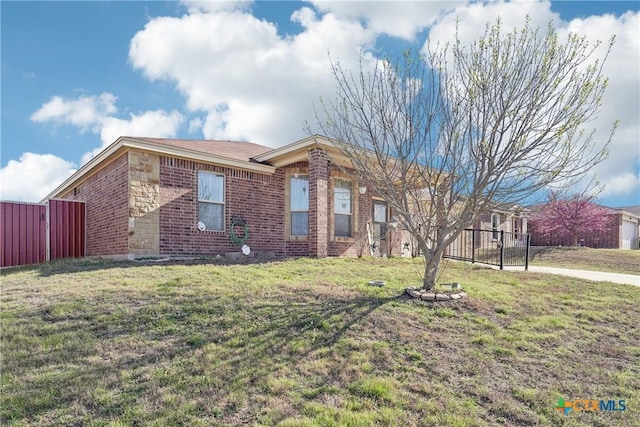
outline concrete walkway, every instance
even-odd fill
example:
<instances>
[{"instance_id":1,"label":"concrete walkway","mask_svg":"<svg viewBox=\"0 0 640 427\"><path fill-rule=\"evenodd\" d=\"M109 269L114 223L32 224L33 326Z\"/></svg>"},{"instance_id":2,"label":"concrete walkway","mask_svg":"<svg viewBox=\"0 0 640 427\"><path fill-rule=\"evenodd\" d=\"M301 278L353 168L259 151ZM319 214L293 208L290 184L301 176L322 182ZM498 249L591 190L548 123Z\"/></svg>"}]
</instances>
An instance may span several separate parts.
<instances>
[{"instance_id":1,"label":"concrete walkway","mask_svg":"<svg viewBox=\"0 0 640 427\"><path fill-rule=\"evenodd\" d=\"M638 286L640 287L640 275L624 274L605 272L567 269L563 268L536 266L529 265L529 272L552 274L579 278L594 281L601 281ZM515 271L522 271L524 267L505 267L506 270Z\"/></svg>"}]
</instances>

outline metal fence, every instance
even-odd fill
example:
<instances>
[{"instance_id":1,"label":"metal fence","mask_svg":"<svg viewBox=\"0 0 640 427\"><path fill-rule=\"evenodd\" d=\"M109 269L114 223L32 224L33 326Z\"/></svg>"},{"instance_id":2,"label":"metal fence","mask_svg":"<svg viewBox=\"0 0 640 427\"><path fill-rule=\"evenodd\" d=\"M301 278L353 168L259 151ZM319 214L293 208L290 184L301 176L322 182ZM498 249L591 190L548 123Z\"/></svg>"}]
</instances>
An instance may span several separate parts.
<instances>
[{"instance_id":1,"label":"metal fence","mask_svg":"<svg viewBox=\"0 0 640 427\"><path fill-rule=\"evenodd\" d=\"M530 234L476 229L465 229L461 233L447 249L444 256L446 258L499 266L501 270L506 266L524 266L526 271L528 267L530 239Z\"/></svg>"},{"instance_id":2,"label":"metal fence","mask_svg":"<svg viewBox=\"0 0 640 427\"><path fill-rule=\"evenodd\" d=\"M45 204L14 202L0 202L0 267L27 265L63 258L76 257L84 257L86 229L85 225L86 211L85 202L51 199Z\"/></svg>"}]
</instances>

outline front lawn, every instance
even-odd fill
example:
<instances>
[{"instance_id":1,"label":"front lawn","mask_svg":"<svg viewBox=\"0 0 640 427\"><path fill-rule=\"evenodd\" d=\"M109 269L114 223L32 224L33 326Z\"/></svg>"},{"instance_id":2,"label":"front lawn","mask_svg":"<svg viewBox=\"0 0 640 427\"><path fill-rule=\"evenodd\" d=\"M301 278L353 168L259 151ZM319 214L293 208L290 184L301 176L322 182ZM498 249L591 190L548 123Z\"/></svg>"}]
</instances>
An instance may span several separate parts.
<instances>
[{"instance_id":1,"label":"front lawn","mask_svg":"<svg viewBox=\"0 0 640 427\"><path fill-rule=\"evenodd\" d=\"M404 298L403 288L419 283L418 262L400 259L300 259L251 264L223 265L214 260L182 264L91 261L62 262L2 272L0 302L2 353L1 425L203 425L362 426L378 425L419 426L559 425L572 426L632 426L640 424L640 288L599 284L542 274L502 272L455 262L445 263L442 281L459 281L471 296L461 302L425 303ZM554 407L561 396L566 401L577 399L625 400L627 411L561 414ZM383 288L366 285L372 279L387 281Z\"/></svg>"},{"instance_id":2,"label":"front lawn","mask_svg":"<svg viewBox=\"0 0 640 427\"><path fill-rule=\"evenodd\" d=\"M606 249L598 249L583 247L531 247L530 254L530 264L534 265L565 268L619 273L640 275L640 250Z\"/></svg>"}]
</instances>

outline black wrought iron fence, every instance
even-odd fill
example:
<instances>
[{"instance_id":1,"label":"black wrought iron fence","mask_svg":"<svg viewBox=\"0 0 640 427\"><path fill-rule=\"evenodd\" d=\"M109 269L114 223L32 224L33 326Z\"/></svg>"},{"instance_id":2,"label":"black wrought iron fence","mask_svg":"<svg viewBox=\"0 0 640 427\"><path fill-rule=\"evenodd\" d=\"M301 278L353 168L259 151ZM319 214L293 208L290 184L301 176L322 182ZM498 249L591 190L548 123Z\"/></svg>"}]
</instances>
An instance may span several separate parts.
<instances>
[{"instance_id":1,"label":"black wrought iron fence","mask_svg":"<svg viewBox=\"0 0 640 427\"><path fill-rule=\"evenodd\" d=\"M465 229L458 237L448 248L444 256L446 258L475 262L499 266L501 270L506 266L524 266L526 271L528 267L530 239L530 234L476 229Z\"/></svg>"}]
</instances>

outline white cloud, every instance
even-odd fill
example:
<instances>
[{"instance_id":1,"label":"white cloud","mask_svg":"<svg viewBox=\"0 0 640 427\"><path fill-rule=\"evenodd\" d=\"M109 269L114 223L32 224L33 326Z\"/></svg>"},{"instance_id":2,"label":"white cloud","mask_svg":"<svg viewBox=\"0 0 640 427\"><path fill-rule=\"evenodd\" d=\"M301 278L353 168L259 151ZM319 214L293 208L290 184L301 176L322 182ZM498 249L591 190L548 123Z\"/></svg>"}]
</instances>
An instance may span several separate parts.
<instances>
[{"instance_id":1,"label":"white cloud","mask_svg":"<svg viewBox=\"0 0 640 427\"><path fill-rule=\"evenodd\" d=\"M181 3L185 5L190 13L209 12L217 12L239 10L249 10L254 1L238 0L223 1L219 0L182 0Z\"/></svg>"},{"instance_id":2,"label":"white cloud","mask_svg":"<svg viewBox=\"0 0 640 427\"><path fill-rule=\"evenodd\" d=\"M38 154L26 152L21 155L19 160L10 160L6 166L0 169L0 199L5 200L33 202L38 202L75 171L75 165L63 159L52 154Z\"/></svg>"},{"instance_id":3,"label":"white cloud","mask_svg":"<svg viewBox=\"0 0 640 427\"><path fill-rule=\"evenodd\" d=\"M153 111L147 111L139 115L131 114L129 120L125 120L112 117L107 117L102 119L100 134L102 142L101 146L89 152L85 153L82 157L82 164L84 164L121 136L136 136L155 137L162 138L175 136L179 127L185 120L183 116L175 110L168 113L162 110L157 110Z\"/></svg>"},{"instance_id":4,"label":"white cloud","mask_svg":"<svg viewBox=\"0 0 640 427\"><path fill-rule=\"evenodd\" d=\"M602 142L607 138L613 122L619 119L619 126L609 147L609 158L594 169L599 181L605 184L605 194L633 195L637 197L639 188L637 178L633 172L635 168L640 166L640 44L640 13L627 13L617 18L612 15L596 16L573 20L566 25L566 30L586 36L590 41L600 40L606 44L611 35L616 34L616 41L603 68L603 73L609 77L609 84L603 98L601 111L597 119L589 123L590 127L597 129L596 141ZM605 49L601 49L600 56L602 56Z\"/></svg>"},{"instance_id":5,"label":"white cloud","mask_svg":"<svg viewBox=\"0 0 640 427\"><path fill-rule=\"evenodd\" d=\"M305 136L302 126L314 117L312 103L322 96L331 96L335 93L333 80L330 73L328 52L348 65L357 66L360 47L372 45L376 36L357 22L339 19L330 12L320 17L311 9L305 7L295 12L291 19L303 26L304 31L292 37L280 37L275 25L242 12L198 13L176 18L158 18L151 21L131 40L129 56L133 65L151 79L172 81L185 97L189 110L205 112L207 117L202 127L205 138L241 139L272 146L279 146Z\"/></svg>"},{"instance_id":6,"label":"white cloud","mask_svg":"<svg viewBox=\"0 0 640 427\"><path fill-rule=\"evenodd\" d=\"M618 174L609 179L606 183L606 186L601 196L606 197L621 195L635 194L638 195L640 191L640 174L635 174L630 172Z\"/></svg>"},{"instance_id":7,"label":"white cloud","mask_svg":"<svg viewBox=\"0 0 640 427\"><path fill-rule=\"evenodd\" d=\"M185 119L176 109L168 113L163 110L148 111L138 114L130 114L128 121L113 116L117 111L115 104L117 99L113 94L103 93L98 96L82 96L76 99L65 99L57 95L44 104L31 116L31 120L37 122L51 122L76 126L82 131L90 131L101 136L102 145L82 155L82 164L89 160L114 141L121 136L174 137Z\"/></svg>"},{"instance_id":8,"label":"white cloud","mask_svg":"<svg viewBox=\"0 0 640 427\"><path fill-rule=\"evenodd\" d=\"M44 104L35 112L31 115L30 119L35 122L47 122L51 121L56 123L73 125L85 130L94 128L106 116L113 114L117 112L115 105L117 98L112 94L104 92L98 96L82 96L76 99L66 99L59 96L55 96L49 101Z\"/></svg>"},{"instance_id":9,"label":"white cloud","mask_svg":"<svg viewBox=\"0 0 640 427\"><path fill-rule=\"evenodd\" d=\"M113 94L104 93L99 96L82 96L76 99L65 99L61 97L54 97L31 116L32 120L38 122L50 122L73 125L83 131L87 130L100 135L102 143L99 147L84 154L81 160L82 165L98 153L121 136L174 137L185 118L176 111L166 112L162 110L148 111L138 114L130 114L128 121L110 116L117 111L115 104L116 98ZM1 198L6 200L38 202L75 171L75 164L51 154L38 154L26 152L17 160L10 160L5 167L0 170Z\"/></svg>"},{"instance_id":10,"label":"white cloud","mask_svg":"<svg viewBox=\"0 0 640 427\"><path fill-rule=\"evenodd\" d=\"M324 12L330 12L342 19L357 20L364 20L367 28L377 33L385 34L411 41L415 38L417 32L421 31L431 25L442 15L454 9L458 6L465 3L461 1L403 1L399 2L377 1L316 1L311 1L317 9Z\"/></svg>"},{"instance_id":11,"label":"white cloud","mask_svg":"<svg viewBox=\"0 0 640 427\"><path fill-rule=\"evenodd\" d=\"M189 121L189 125L188 132L190 133L194 133L202 129L203 125L203 120L199 117L197 117Z\"/></svg>"},{"instance_id":12,"label":"white cloud","mask_svg":"<svg viewBox=\"0 0 640 427\"><path fill-rule=\"evenodd\" d=\"M487 23L493 24L499 16L503 32L510 32L517 28L522 28L526 18L530 18L532 27L540 27L543 33L550 21L560 22L559 15L551 11L551 5L549 1L526 1L501 2L503 1L484 3L482 2L460 5L453 11L437 21L431 28L429 32L429 37L433 42L454 43L456 32L456 22L459 22L458 33L462 45L467 45L484 34Z\"/></svg>"},{"instance_id":13,"label":"white cloud","mask_svg":"<svg viewBox=\"0 0 640 427\"><path fill-rule=\"evenodd\" d=\"M550 2L519 1L521 2L503 2L475 3L457 7L455 11L439 20L430 30L430 39L448 43L453 41L456 19L460 19L460 33L462 44L468 43L483 34L486 22L495 22L496 16L501 16L503 30L509 31L524 24L526 16L530 17L532 26L545 30L548 23L552 19L561 37L566 37L570 31L586 37L591 44L601 40L605 46L612 34L616 34L616 42L603 68L603 73L610 78L598 118L586 124L588 129L597 129L595 140L600 147L607 138L615 120L620 120L620 125L609 147L609 158L592 170L600 182L606 186L605 194L633 195L637 194L638 188L636 177L633 172L640 163L640 148L637 143L640 133L640 90L640 14L630 12L618 17L609 14L575 19L569 22L562 21L558 15L551 11ZM604 56L605 49L600 48L592 60Z\"/></svg>"},{"instance_id":14,"label":"white cloud","mask_svg":"<svg viewBox=\"0 0 640 427\"><path fill-rule=\"evenodd\" d=\"M313 103L317 104L320 97L332 98L335 93L335 83L329 69L329 54L345 68L357 70L360 52L365 51L367 65L376 60L372 53L379 36L388 35L412 41L419 31L430 27L430 37L442 41L452 41L455 20L459 18L462 41L468 41L482 34L486 23L501 15L503 28L521 27L528 14L534 26L544 28L552 18L560 31L577 31L591 39L607 39L609 34L615 33L619 36L604 71L611 79L600 117L590 124L605 133L613 120L620 119L621 125L610 148L611 158L597 169L599 180L619 189L630 188L626 184L640 158L638 151L640 82L639 13L631 13L617 18L613 16L591 17L564 22L552 11L550 1L470 2L314 2L293 12L291 20L303 28L297 35L279 35L277 24L255 18L250 11L252 2L213 2L183 1L189 12L182 17L154 17L130 40L129 61L149 79L170 82L185 97L187 109L199 116L188 122L179 112L158 110L132 114L126 119L116 117L116 97L108 93L71 99L54 97L31 116L32 121L70 124L100 136L104 147L123 133L173 138L185 122L191 135L201 131L204 137L245 140L276 147L304 137L303 125L307 121L314 123ZM97 149L83 156L85 160L96 154Z\"/></svg>"}]
</instances>

